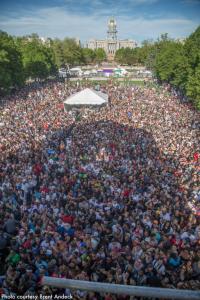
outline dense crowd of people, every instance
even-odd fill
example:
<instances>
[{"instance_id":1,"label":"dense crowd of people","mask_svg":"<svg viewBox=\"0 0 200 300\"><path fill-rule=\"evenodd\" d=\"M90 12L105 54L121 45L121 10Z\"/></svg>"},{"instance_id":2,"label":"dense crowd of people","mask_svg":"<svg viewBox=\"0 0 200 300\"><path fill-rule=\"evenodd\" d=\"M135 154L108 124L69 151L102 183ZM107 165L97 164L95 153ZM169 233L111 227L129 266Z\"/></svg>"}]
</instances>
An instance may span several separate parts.
<instances>
[{"instance_id":1,"label":"dense crowd of people","mask_svg":"<svg viewBox=\"0 0 200 300\"><path fill-rule=\"evenodd\" d=\"M101 86L101 90L109 94L109 105L96 110L81 111L77 120L71 112L64 112L63 99L85 87L74 84L52 83L22 90L10 98L1 110L0 145L0 234L1 285L0 292L7 295L72 294L73 299L96 300L130 299L130 297L105 294L100 295L83 291L58 290L52 287L42 286L41 281L43 276L143 286L151 286L187 289L200 289L200 242L199 137L199 113L187 104L180 103L178 95L169 92L167 86L162 88L152 87L121 86L111 82Z\"/></svg>"}]
</instances>

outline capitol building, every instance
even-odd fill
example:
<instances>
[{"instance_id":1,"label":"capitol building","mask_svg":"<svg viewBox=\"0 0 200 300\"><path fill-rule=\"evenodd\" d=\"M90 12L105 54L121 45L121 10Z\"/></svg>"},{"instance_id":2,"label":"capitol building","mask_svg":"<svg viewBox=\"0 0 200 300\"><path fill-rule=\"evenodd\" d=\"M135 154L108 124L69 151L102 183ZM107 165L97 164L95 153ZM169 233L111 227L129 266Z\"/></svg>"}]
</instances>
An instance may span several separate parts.
<instances>
[{"instance_id":1,"label":"capitol building","mask_svg":"<svg viewBox=\"0 0 200 300\"><path fill-rule=\"evenodd\" d=\"M108 60L113 60L116 52L119 49L123 48L127 48L127 47L132 49L136 47L137 47L137 43L133 40L128 39L122 40L118 40L117 37L117 26L116 22L114 18L111 18L108 23L107 38L108 39L100 40L92 39L88 41L87 46L87 48L89 48L93 50L100 48L104 49L107 55Z\"/></svg>"}]
</instances>

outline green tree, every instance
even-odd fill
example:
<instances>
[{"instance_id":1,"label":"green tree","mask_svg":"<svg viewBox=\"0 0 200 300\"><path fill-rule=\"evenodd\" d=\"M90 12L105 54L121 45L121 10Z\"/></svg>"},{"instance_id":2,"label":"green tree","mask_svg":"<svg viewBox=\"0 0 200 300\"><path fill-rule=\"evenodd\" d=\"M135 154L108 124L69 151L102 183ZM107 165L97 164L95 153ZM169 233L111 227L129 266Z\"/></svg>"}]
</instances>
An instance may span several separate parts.
<instances>
[{"instance_id":1,"label":"green tree","mask_svg":"<svg viewBox=\"0 0 200 300\"><path fill-rule=\"evenodd\" d=\"M194 69L193 70L199 65L200 61L200 25L195 31L195 32L190 35L186 40L184 46L185 51L185 55L187 56L190 67Z\"/></svg>"},{"instance_id":2,"label":"green tree","mask_svg":"<svg viewBox=\"0 0 200 300\"><path fill-rule=\"evenodd\" d=\"M58 67L57 69L55 54L52 48L48 46L50 45L49 44L45 44L45 47L43 47L43 50L46 57L45 56L45 60L48 66L48 71L49 75L54 75L57 71Z\"/></svg>"},{"instance_id":3,"label":"green tree","mask_svg":"<svg viewBox=\"0 0 200 300\"><path fill-rule=\"evenodd\" d=\"M84 54L82 49L79 44L78 46L74 39L66 38L64 40L56 39L51 41L51 48L53 49L55 57L55 61L58 68L63 67L67 66L65 65L69 65L73 66L78 64L82 64L84 61Z\"/></svg>"},{"instance_id":4,"label":"green tree","mask_svg":"<svg viewBox=\"0 0 200 300\"><path fill-rule=\"evenodd\" d=\"M58 39L55 39L51 41L51 49L53 50L55 57L55 62L58 68L65 66L65 61L63 49L62 41Z\"/></svg>"},{"instance_id":5,"label":"green tree","mask_svg":"<svg viewBox=\"0 0 200 300\"><path fill-rule=\"evenodd\" d=\"M118 49L115 54L115 61L121 64L124 64L125 62L125 53L124 48L120 48L122 49Z\"/></svg>"},{"instance_id":6,"label":"green tree","mask_svg":"<svg viewBox=\"0 0 200 300\"><path fill-rule=\"evenodd\" d=\"M130 48L122 48L117 50L115 55L115 59L118 63L123 64L133 65L138 63L139 59L139 48L132 49Z\"/></svg>"},{"instance_id":7,"label":"green tree","mask_svg":"<svg viewBox=\"0 0 200 300\"><path fill-rule=\"evenodd\" d=\"M63 55L64 60L64 64L69 64L72 66L82 63L84 59L82 49L79 45L77 45L76 41L73 39L65 38L62 43Z\"/></svg>"},{"instance_id":8,"label":"green tree","mask_svg":"<svg viewBox=\"0 0 200 300\"><path fill-rule=\"evenodd\" d=\"M105 49L99 48L94 51L95 55L95 60L97 63L101 63L102 62L105 60L106 60L106 54L104 50Z\"/></svg>"},{"instance_id":9,"label":"green tree","mask_svg":"<svg viewBox=\"0 0 200 300\"><path fill-rule=\"evenodd\" d=\"M22 58L24 69L24 73L26 77L26 78L39 79L44 79L48 77L50 75L54 74L56 71L55 55L53 50L48 44L44 44L37 36L25 37L17 40L18 47L20 50L22 54Z\"/></svg>"},{"instance_id":10,"label":"green tree","mask_svg":"<svg viewBox=\"0 0 200 300\"><path fill-rule=\"evenodd\" d=\"M82 50L84 61L86 64L89 64L94 62L95 58L95 52L91 49L87 48L83 48Z\"/></svg>"},{"instance_id":11,"label":"green tree","mask_svg":"<svg viewBox=\"0 0 200 300\"><path fill-rule=\"evenodd\" d=\"M156 58L158 54L158 50L156 46L154 45L153 44L150 50L149 48L149 51L146 57L146 60L144 62L142 61L139 62L142 63L143 62L148 69L152 70L152 72L155 68L156 60Z\"/></svg>"},{"instance_id":12,"label":"green tree","mask_svg":"<svg viewBox=\"0 0 200 300\"><path fill-rule=\"evenodd\" d=\"M171 40L168 35L168 33L165 33L161 34L162 35L158 38L158 42L167 42Z\"/></svg>"},{"instance_id":13,"label":"green tree","mask_svg":"<svg viewBox=\"0 0 200 300\"><path fill-rule=\"evenodd\" d=\"M186 83L186 92L187 96L191 99L199 110L200 110L200 62L200 25L186 40L184 45L185 55L186 59L187 57L188 64L188 68L187 66L188 72L188 77Z\"/></svg>"},{"instance_id":14,"label":"green tree","mask_svg":"<svg viewBox=\"0 0 200 300\"><path fill-rule=\"evenodd\" d=\"M153 49L153 44L152 40L145 40L142 42L142 46L139 48L138 49L138 62L141 64L146 65L146 62L151 53Z\"/></svg>"},{"instance_id":15,"label":"green tree","mask_svg":"<svg viewBox=\"0 0 200 300\"><path fill-rule=\"evenodd\" d=\"M13 38L6 33L4 32L0 32L0 93L3 94L7 92L8 92L11 87L19 87L23 85L24 83L23 67L22 63L22 59L21 55L16 46Z\"/></svg>"},{"instance_id":16,"label":"green tree","mask_svg":"<svg viewBox=\"0 0 200 300\"><path fill-rule=\"evenodd\" d=\"M137 47L133 49L127 48L122 48L116 51L115 58L115 59L118 63L132 65L139 64L146 65L150 65L153 63L150 63L150 59L152 56L151 54L155 47L152 41L153 40L146 40L142 42L142 46L141 47Z\"/></svg>"},{"instance_id":17,"label":"green tree","mask_svg":"<svg viewBox=\"0 0 200 300\"><path fill-rule=\"evenodd\" d=\"M174 41L168 41L170 40L162 42L160 42L164 44L162 44L159 52L157 53L155 65L155 72L157 76L161 81L165 81L169 83L174 84L177 86L181 83L183 83L183 79L180 77L184 77L186 76L187 78L187 70L186 73L184 71L184 76L180 72L183 71L184 67L183 63L187 63L185 61L184 55L183 48L182 44ZM176 71L179 70L179 72Z\"/></svg>"},{"instance_id":18,"label":"green tree","mask_svg":"<svg viewBox=\"0 0 200 300\"><path fill-rule=\"evenodd\" d=\"M124 58L125 64L132 65L135 63L135 59L134 50L130 48L125 48L124 51L124 56L125 56Z\"/></svg>"},{"instance_id":19,"label":"green tree","mask_svg":"<svg viewBox=\"0 0 200 300\"><path fill-rule=\"evenodd\" d=\"M200 109L200 64L197 64L199 65L195 68L195 72L189 75L188 80L186 86L186 93L189 98L193 101L199 111Z\"/></svg>"}]
</instances>

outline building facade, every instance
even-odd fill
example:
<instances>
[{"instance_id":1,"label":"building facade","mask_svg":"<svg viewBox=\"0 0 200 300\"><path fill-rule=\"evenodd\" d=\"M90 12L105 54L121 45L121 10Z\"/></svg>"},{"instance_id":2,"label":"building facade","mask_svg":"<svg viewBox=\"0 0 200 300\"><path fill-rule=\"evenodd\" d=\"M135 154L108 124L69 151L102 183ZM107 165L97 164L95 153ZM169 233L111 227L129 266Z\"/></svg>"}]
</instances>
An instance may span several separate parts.
<instances>
[{"instance_id":1,"label":"building facade","mask_svg":"<svg viewBox=\"0 0 200 300\"><path fill-rule=\"evenodd\" d=\"M127 47L132 49L136 47L137 45L138 44L134 41L129 39L122 40L118 40L117 37L117 25L115 20L113 19L115 18L111 18L108 23L107 38L108 39L100 40L92 39L88 41L87 46L89 48L93 50L100 48L104 49L107 55L108 60L113 60L115 55L116 51L121 48L127 48Z\"/></svg>"}]
</instances>

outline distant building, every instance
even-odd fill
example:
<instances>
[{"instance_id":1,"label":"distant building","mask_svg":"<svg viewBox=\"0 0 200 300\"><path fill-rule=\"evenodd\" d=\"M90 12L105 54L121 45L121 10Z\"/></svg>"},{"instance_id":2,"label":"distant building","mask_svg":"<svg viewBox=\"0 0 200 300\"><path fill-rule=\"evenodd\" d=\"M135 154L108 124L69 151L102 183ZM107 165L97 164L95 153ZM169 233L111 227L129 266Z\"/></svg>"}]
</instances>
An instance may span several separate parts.
<instances>
[{"instance_id":1,"label":"distant building","mask_svg":"<svg viewBox=\"0 0 200 300\"><path fill-rule=\"evenodd\" d=\"M109 60L113 60L115 55L116 51L121 48L127 48L127 47L132 49L136 47L137 45L137 43L133 40L128 39L122 40L118 40L117 37L117 25L115 20L113 19L115 18L111 18L108 23L107 39L101 40L92 39L88 41L87 46L89 48L93 50L100 48L104 49L107 55L107 57Z\"/></svg>"},{"instance_id":2,"label":"distant building","mask_svg":"<svg viewBox=\"0 0 200 300\"><path fill-rule=\"evenodd\" d=\"M48 42L48 39L44 37L39 37L40 41L44 44Z\"/></svg>"},{"instance_id":3,"label":"distant building","mask_svg":"<svg viewBox=\"0 0 200 300\"><path fill-rule=\"evenodd\" d=\"M49 38L41 37L36 34L32 34L31 36L24 37L29 41L33 41L34 39L38 40L43 44L47 44L45 45L50 46L50 43L51 39Z\"/></svg>"},{"instance_id":4,"label":"distant building","mask_svg":"<svg viewBox=\"0 0 200 300\"><path fill-rule=\"evenodd\" d=\"M81 46L81 42L79 38L76 38L74 39L76 44L78 45L76 46Z\"/></svg>"},{"instance_id":5,"label":"distant building","mask_svg":"<svg viewBox=\"0 0 200 300\"><path fill-rule=\"evenodd\" d=\"M178 38L174 40L178 42L180 42L178 43L184 44L186 40L186 38Z\"/></svg>"}]
</instances>

